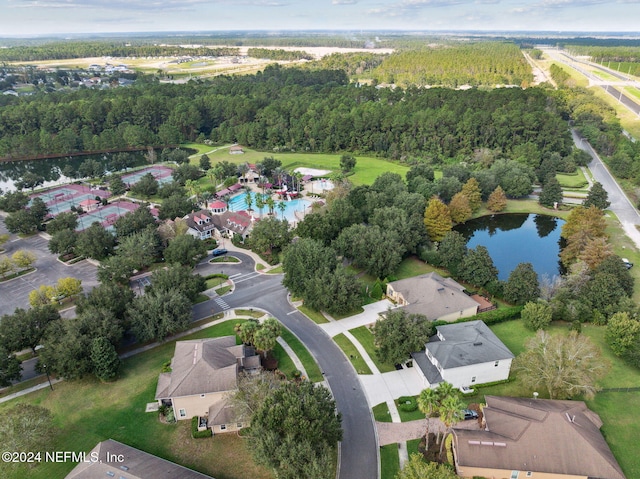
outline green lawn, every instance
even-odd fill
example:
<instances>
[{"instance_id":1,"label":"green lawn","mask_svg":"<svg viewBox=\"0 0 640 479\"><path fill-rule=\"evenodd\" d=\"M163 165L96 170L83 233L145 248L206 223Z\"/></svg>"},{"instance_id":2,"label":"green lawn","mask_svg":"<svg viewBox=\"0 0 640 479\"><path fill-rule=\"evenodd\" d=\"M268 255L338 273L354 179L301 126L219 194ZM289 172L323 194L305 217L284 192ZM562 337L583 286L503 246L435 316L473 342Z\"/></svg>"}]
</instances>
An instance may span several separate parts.
<instances>
[{"instance_id":1,"label":"green lawn","mask_svg":"<svg viewBox=\"0 0 640 479\"><path fill-rule=\"evenodd\" d=\"M352 342L342 333L332 338L349 359L358 374L372 374L370 369Z\"/></svg>"},{"instance_id":2,"label":"green lawn","mask_svg":"<svg viewBox=\"0 0 640 479\"><path fill-rule=\"evenodd\" d=\"M319 312L309 308L304 305L300 305L297 309L317 324L329 323L329 321L323 314Z\"/></svg>"},{"instance_id":3,"label":"green lawn","mask_svg":"<svg viewBox=\"0 0 640 479\"><path fill-rule=\"evenodd\" d=\"M246 163L257 163L262 161L265 157L272 156L281 161L284 169L290 170L300 167L304 167L327 170L334 172L340 172L340 154L292 153L284 153L262 152L244 148L245 153L240 155L230 155L228 149L221 149L209 154L212 163L225 160L235 164ZM348 177L355 185L370 184L384 172L392 172L397 173L404 177L409 167L379 158L360 156L356 156L357 162L354 174ZM210 152L216 147L208 147ZM183 146L192 147L191 143ZM192 161L199 161L199 157Z\"/></svg>"},{"instance_id":4,"label":"green lawn","mask_svg":"<svg viewBox=\"0 0 640 479\"><path fill-rule=\"evenodd\" d=\"M222 284L227 282L227 278L215 277L214 278L210 278L205 281L206 289L209 289L214 288Z\"/></svg>"},{"instance_id":5,"label":"green lawn","mask_svg":"<svg viewBox=\"0 0 640 479\"><path fill-rule=\"evenodd\" d=\"M189 421L182 421L176 425L166 425L159 422L157 413L144 413L146 403L153 402L158 376L164 363L172 357L174 350L174 342L169 342L149 351L137 355L124 361L121 378L114 383L104 384L93 378L57 383L52 391L47 388L0 405L0 413L18 403L36 404L52 411L58 432L53 446L56 451L89 451L100 441L110 438L197 470L217 478L238 479L250 477L272 478L270 471L255 465L252 460L245 441L234 434L217 436L211 440L194 440L190 438ZM76 465L72 463L43 463L32 469L21 468L14 471L3 471L2 478L40 478L63 477ZM233 327L238 320L225 322L198 332L184 339L212 337L233 334Z\"/></svg>"},{"instance_id":6,"label":"green lawn","mask_svg":"<svg viewBox=\"0 0 640 479\"><path fill-rule=\"evenodd\" d=\"M294 379L294 373L297 369L291 358L288 355L280 344L276 344L276 345L272 352L273 356L278 360L278 369L286 375L287 379Z\"/></svg>"},{"instance_id":7,"label":"green lawn","mask_svg":"<svg viewBox=\"0 0 640 479\"><path fill-rule=\"evenodd\" d=\"M618 220L611 212L607 211L607 227L606 232L609 236L609 241L613 248L615 254L628 259L636 265L629 270L631 275L635 281L634 293L632 298L636 303L640 303L640 254L635 244L624 232Z\"/></svg>"},{"instance_id":8,"label":"green lawn","mask_svg":"<svg viewBox=\"0 0 640 479\"><path fill-rule=\"evenodd\" d=\"M282 265L280 265L273 268L266 272L269 274L283 274L283 272Z\"/></svg>"},{"instance_id":9,"label":"green lawn","mask_svg":"<svg viewBox=\"0 0 640 479\"><path fill-rule=\"evenodd\" d=\"M556 177L558 181L563 188L582 189L588 185L588 182L580 168L578 168L574 174L557 173Z\"/></svg>"},{"instance_id":10,"label":"green lawn","mask_svg":"<svg viewBox=\"0 0 640 479\"><path fill-rule=\"evenodd\" d=\"M418 409L414 411L408 412L404 411L399 407L399 403L396 398L395 402L400 416L401 422L405 422L423 419L425 418L425 414ZM416 398L418 396L413 396Z\"/></svg>"},{"instance_id":11,"label":"green lawn","mask_svg":"<svg viewBox=\"0 0 640 479\"><path fill-rule=\"evenodd\" d=\"M372 408L375 420L381 422L392 422L392 420L386 401L377 405Z\"/></svg>"},{"instance_id":12,"label":"green lawn","mask_svg":"<svg viewBox=\"0 0 640 479\"><path fill-rule=\"evenodd\" d=\"M426 263L415 256L410 256L402 261L396 271L394 276L400 280L432 272L436 272L444 277L451 276L447 271Z\"/></svg>"},{"instance_id":13,"label":"green lawn","mask_svg":"<svg viewBox=\"0 0 640 479\"><path fill-rule=\"evenodd\" d=\"M394 365L383 363L379 360L375 351L374 340L373 334L371 332L366 326L361 326L350 331L365 349L380 371L381 373L393 371L395 370Z\"/></svg>"},{"instance_id":14,"label":"green lawn","mask_svg":"<svg viewBox=\"0 0 640 479\"><path fill-rule=\"evenodd\" d=\"M399 470L399 465L398 444L390 444L380 447L380 455L381 479L393 479Z\"/></svg>"},{"instance_id":15,"label":"green lawn","mask_svg":"<svg viewBox=\"0 0 640 479\"><path fill-rule=\"evenodd\" d=\"M285 328L283 328L281 336L296 354L302 363L308 375L308 379L313 382L320 382L324 380L324 378L320 369L310 353L306 348L290 331Z\"/></svg>"},{"instance_id":16,"label":"green lawn","mask_svg":"<svg viewBox=\"0 0 640 479\"><path fill-rule=\"evenodd\" d=\"M419 452L418 449L419 445L422 440L422 438L417 438L419 439L415 439L407 441L407 448L409 457L411 457L411 455Z\"/></svg>"}]
</instances>

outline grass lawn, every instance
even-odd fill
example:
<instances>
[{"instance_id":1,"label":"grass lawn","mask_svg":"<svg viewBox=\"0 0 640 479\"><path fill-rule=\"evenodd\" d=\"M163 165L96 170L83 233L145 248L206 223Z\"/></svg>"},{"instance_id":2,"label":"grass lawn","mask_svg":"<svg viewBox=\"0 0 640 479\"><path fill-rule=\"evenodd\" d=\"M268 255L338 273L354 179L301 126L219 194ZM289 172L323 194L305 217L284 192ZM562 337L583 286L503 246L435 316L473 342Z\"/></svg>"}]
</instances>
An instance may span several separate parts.
<instances>
[{"instance_id":1,"label":"grass lawn","mask_svg":"<svg viewBox=\"0 0 640 479\"><path fill-rule=\"evenodd\" d=\"M609 242L613 247L614 253L629 260L637 266L632 267L629 271L635 282L634 293L632 297L636 303L640 303L640 270L640 254L635 244L624 232L621 225L615 216L611 212L607 211L607 227L606 232L609 236Z\"/></svg>"},{"instance_id":2,"label":"grass lawn","mask_svg":"<svg viewBox=\"0 0 640 479\"><path fill-rule=\"evenodd\" d=\"M581 189L585 188L588 184L588 182L580 168L578 168L574 174L569 174L559 173L555 175L558 181L563 188L568 188Z\"/></svg>"},{"instance_id":3,"label":"grass lawn","mask_svg":"<svg viewBox=\"0 0 640 479\"><path fill-rule=\"evenodd\" d=\"M392 420L386 401L377 405L372 408L375 420L381 422L392 422Z\"/></svg>"},{"instance_id":4,"label":"grass lawn","mask_svg":"<svg viewBox=\"0 0 640 479\"><path fill-rule=\"evenodd\" d=\"M570 212L570 208L554 210L540 205L537 200L529 199L520 199L518 200L507 200L507 207L500 213L520 213L541 214L559 217L560 218L566 219ZM484 204L478 212L473 215L473 218L475 218L495 214L488 210Z\"/></svg>"},{"instance_id":5,"label":"grass lawn","mask_svg":"<svg viewBox=\"0 0 640 479\"><path fill-rule=\"evenodd\" d=\"M380 361L375 351L374 340L373 334L371 332L366 326L361 326L350 331L365 349L380 371L382 373L396 370L394 366Z\"/></svg>"},{"instance_id":6,"label":"grass lawn","mask_svg":"<svg viewBox=\"0 0 640 479\"><path fill-rule=\"evenodd\" d=\"M308 379L312 382L320 382L324 380L324 378L321 371L313 357L302 343L290 331L283 327L281 336L296 354L302 363L308 375Z\"/></svg>"},{"instance_id":7,"label":"grass lawn","mask_svg":"<svg viewBox=\"0 0 640 479\"><path fill-rule=\"evenodd\" d=\"M627 478L640 478L640 458L638 454L638 432L640 428L640 421L634 411L638 411L640 407L640 394L636 392L629 393L621 392L601 392L592 400L586 401L588 406L593 410L597 412L604 423L601 430Z\"/></svg>"},{"instance_id":8,"label":"grass lawn","mask_svg":"<svg viewBox=\"0 0 640 479\"><path fill-rule=\"evenodd\" d=\"M233 256L225 256L227 255L219 257L213 258L208 262L211 263L239 263L240 261L239 259Z\"/></svg>"},{"instance_id":9,"label":"grass lawn","mask_svg":"<svg viewBox=\"0 0 640 479\"><path fill-rule=\"evenodd\" d=\"M306 305L300 305L297 309L317 324L329 323L329 321L322 313L314 310L305 306Z\"/></svg>"},{"instance_id":10,"label":"grass lawn","mask_svg":"<svg viewBox=\"0 0 640 479\"><path fill-rule=\"evenodd\" d=\"M225 294L231 290L231 286L227 286L224 286L217 289L214 291L220 296L221 296Z\"/></svg>"},{"instance_id":11,"label":"grass lawn","mask_svg":"<svg viewBox=\"0 0 640 479\"><path fill-rule=\"evenodd\" d=\"M89 451L100 441L110 438L197 470L217 478L240 479L248 477L272 478L270 471L253 463L245 440L234 434L217 436L213 439L192 440L190 436L190 421L182 421L176 425L166 425L159 422L157 413L144 413L146 403L153 402L158 376L164 363L172 357L175 343L169 342L156 348L123 361L121 378L114 383L104 384L93 378L57 383L52 391L47 388L0 405L0 412L4 412L17 403L28 403L45 407L52 412L58 432L54 444L55 451ZM3 478L40 478L63 477L76 465L72 463L42 463L29 471L24 468L2 474ZM184 339L212 337L233 334L235 320L225 322L198 332Z\"/></svg>"},{"instance_id":12,"label":"grass lawn","mask_svg":"<svg viewBox=\"0 0 640 479\"><path fill-rule=\"evenodd\" d=\"M272 351L272 355L278 360L278 369L286 375L287 379L294 379L294 372L298 370L292 360L280 344L276 343L276 345Z\"/></svg>"},{"instance_id":13,"label":"grass lawn","mask_svg":"<svg viewBox=\"0 0 640 479\"><path fill-rule=\"evenodd\" d=\"M235 314L238 316L248 316L256 319L260 318L265 315L265 313L261 311L255 311L252 309L235 309Z\"/></svg>"},{"instance_id":14,"label":"grass lawn","mask_svg":"<svg viewBox=\"0 0 640 479\"><path fill-rule=\"evenodd\" d=\"M358 374L372 374L370 369L352 342L342 333L332 338L351 362Z\"/></svg>"},{"instance_id":15,"label":"grass lawn","mask_svg":"<svg viewBox=\"0 0 640 479\"><path fill-rule=\"evenodd\" d=\"M400 468L399 464L398 445L396 444L391 444L380 447L380 455L381 479L394 479Z\"/></svg>"},{"instance_id":16,"label":"grass lawn","mask_svg":"<svg viewBox=\"0 0 640 479\"><path fill-rule=\"evenodd\" d=\"M222 284L227 282L227 278L215 277L214 278L210 278L205 281L206 289L209 289L214 288Z\"/></svg>"},{"instance_id":17,"label":"grass lawn","mask_svg":"<svg viewBox=\"0 0 640 479\"><path fill-rule=\"evenodd\" d=\"M259 163L266 157L272 156L281 161L284 169L291 170L300 167L312 168L340 172L340 154L292 153L285 153L261 152L245 148L243 155L230 155L228 149L222 149L208 154L213 163L225 160L235 164L246 163ZM379 158L360 156L356 156L357 162L354 172L349 178L355 185L372 184L377 177L386 171L397 173L403 177L410 167ZM211 152L216 147L209 147ZM184 146L192 147L190 143Z\"/></svg>"},{"instance_id":18,"label":"grass lawn","mask_svg":"<svg viewBox=\"0 0 640 479\"><path fill-rule=\"evenodd\" d=\"M407 441L407 449L409 457L413 454L418 453L418 449L419 445L422 440L422 438L417 438L419 439L415 439Z\"/></svg>"},{"instance_id":19,"label":"grass lawn","mask_svg":"<svg viewBox=\"0 0 640 479\"><path fill-rule=\"evenodd\" d=\"M404 259L400 264L394 275L398 280L412 277L432 272L436 272L445 278L451 275L445 270L426 263L415 256L411 256Z\"/></svg>"},{"instance_id":20,"label":"grass lawn","mask_svg":"<svg viewBox=\"0 0 640 479\"><path fill-rule=\"evenodd\" d=\"M359 308L349 312L341 314L334 314L332 317L337 320L345 319L345 318L353 316L361 313L365 311L364 310L361 306ZM370 301L374 303L375 300Z\"/></svg>"},{"instance_id":21,"label":"grass lawn","mask_svg":"<svg viewBox=\"0 0 640 479\"><path fill-rule=\"evenodd\" d=\"M283 274L283 272L282 265L280 265L273 268L266 272L269 274Z\"/></svg>"}]
</instances>

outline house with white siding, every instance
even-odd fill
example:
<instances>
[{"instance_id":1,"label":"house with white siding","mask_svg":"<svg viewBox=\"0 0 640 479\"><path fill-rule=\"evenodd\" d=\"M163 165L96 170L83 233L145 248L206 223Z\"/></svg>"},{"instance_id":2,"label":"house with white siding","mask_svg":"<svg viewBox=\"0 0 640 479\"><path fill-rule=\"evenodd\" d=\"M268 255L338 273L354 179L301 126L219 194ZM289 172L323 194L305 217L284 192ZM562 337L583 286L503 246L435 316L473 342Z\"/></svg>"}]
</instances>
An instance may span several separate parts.
<instances>
[{"instance_id":1,"label":"house with white siding","mask_svg":"<svg viewBox=\"0 0 640 479\"><path fill-rule=\"evenodd\" d=\"M437 333L425 346L424 351L415 352L411 354L414 364L421 373L424 388L432 388L444 381L451 383L455 388L472 387L476 384L481 384L508 379L512 362L514 355L484 323L480 320L450 324L436 327Z\"/></svg>"}]
</instances>

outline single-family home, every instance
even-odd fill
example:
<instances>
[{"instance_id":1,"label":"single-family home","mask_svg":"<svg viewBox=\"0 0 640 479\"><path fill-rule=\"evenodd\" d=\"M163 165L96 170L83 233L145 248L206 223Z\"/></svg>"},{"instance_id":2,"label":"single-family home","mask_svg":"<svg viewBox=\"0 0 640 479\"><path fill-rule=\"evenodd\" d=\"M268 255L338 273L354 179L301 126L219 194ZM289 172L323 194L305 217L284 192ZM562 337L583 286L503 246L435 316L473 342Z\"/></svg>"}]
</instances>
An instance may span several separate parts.
<instances>
[{"instance_id":1,"label":"single-family home","mask_svg":"<svg viewBox=\"0 0 640 479\"><path fill-rule=\"evenodd\" d=\"M97 444L71 472L67 475L65 479L84 479L107 478L138 479L161 478L159 477L189 479L211 479L211 477L119 442L112 439L108 439Z\"/></svg>"},{"instance_id":2,"label":"single-family home","mask_svg":"<svg viewBox=\"0 0 640 479\"><path fill-rule=\"evenodd\" d=\"M234 421L234 415L227 401L229 394L237 389L238 376L242 373L255 373L261 369L260 358L253 348L243 345L236 345L235 335L223 337L176 342L174 355L171 364L171 372L160 374L155 397L161 406L172 406L176 420L190 419L195 416L206 418L208 426L216 433L235 431L247 425Z\"/></svg>"},{"instance_id":3,"label":"single-family home","mask_svg":"<svg viewBox=\"0 0 640 479\"><path fill-rule=\"evenodd\" d=\"M409 313L424 315L430 320L454 321L458 319L476 315L479 309L480 303L465 293L465 288L454 280L450 278L444 278L436 273L430 273L388 283L387 288L387 296Z\"/></svg>"},{"instance_id":4,"label":"single-family home","mask_svg":"<svg viewBox=\"0 0 640 479\"><path fill-rule=\"evenodd\" d=\"M436 327L437 334L425 345L425 350L412 353L411 357L420 372L424 387L435 387L441 382L445 381L451 383L455 388L471 387L475 384L481 384L508 379L511 365L514 355L487 326L484 322L479 320L450 324Z\"/></svg>"},{"instance_id":5,"label":"single-family home","mask_svg":"<svg viewBox=\"0 0 640 479\"><path fill-rule=\"evenodd\" d=\"M461 477L483 477L489 479L528 479L626 479L622 471L600 431L603 423L598 415L589 409L583 401L555 400L486 396L486 405L483 409L483 419L484 429L453 428L453 447L456 472Z\"/></svg>"},{"instance_id":6,"label":"single-family home","mask_svg":"<svg viewBox=\"0 0 640 479\"><path fill-rule=\"evenodd\" d=\"M204 240L212 237L215 226L212 220L212 215L206 210L200 210L200 211L184 216L188 227L187 233L199 239Z\"/></svg>"}]
</instances>

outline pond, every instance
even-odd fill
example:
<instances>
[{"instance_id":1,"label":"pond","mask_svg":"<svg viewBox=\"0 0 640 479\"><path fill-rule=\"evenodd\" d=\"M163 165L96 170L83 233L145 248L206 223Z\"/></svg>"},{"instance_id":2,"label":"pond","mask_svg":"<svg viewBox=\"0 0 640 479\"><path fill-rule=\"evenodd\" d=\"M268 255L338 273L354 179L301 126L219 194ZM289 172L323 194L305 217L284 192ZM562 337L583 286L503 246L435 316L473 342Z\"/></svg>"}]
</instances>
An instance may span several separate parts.
<instances>
[{"instance_id":1,"label":"pond","mask_svg":"<svg viewBox=\"0 0 640 479\"><path fill-rule=\"evenodd\" d=\"M68 166L77 172L80 165L88 159L93 159L105 165L105 171L112 169L110 164L111 154L104 154L84 155L69 157L6 162L0 162L0 191L14 191L16 188L16 184L27 172L31 172L45 179L44 184L38 187L49 187L67 183L76 180L63 175L62 171ZM144 155L146 151L141 152L131 152L131 163L127 166L132 167L144 165L146 162Z\"/></svg>"},{"instance_id":2,"label":"pond","mask_svg":"<svg viewBox=\"0 0 640 479\"><path fill-rule=\"evenodd\" d=\"M544 274L550 277L563 273L559 259L560 247L560 233L564 220L547 215L525 214L501 214L478 218L457 226L453 228L465 236L468 248L474 248L479 245L485 246L499 271L499 280L507 280L511 272L520 262L531 262L540 279Z\"/></svg>"}]
</instances>

